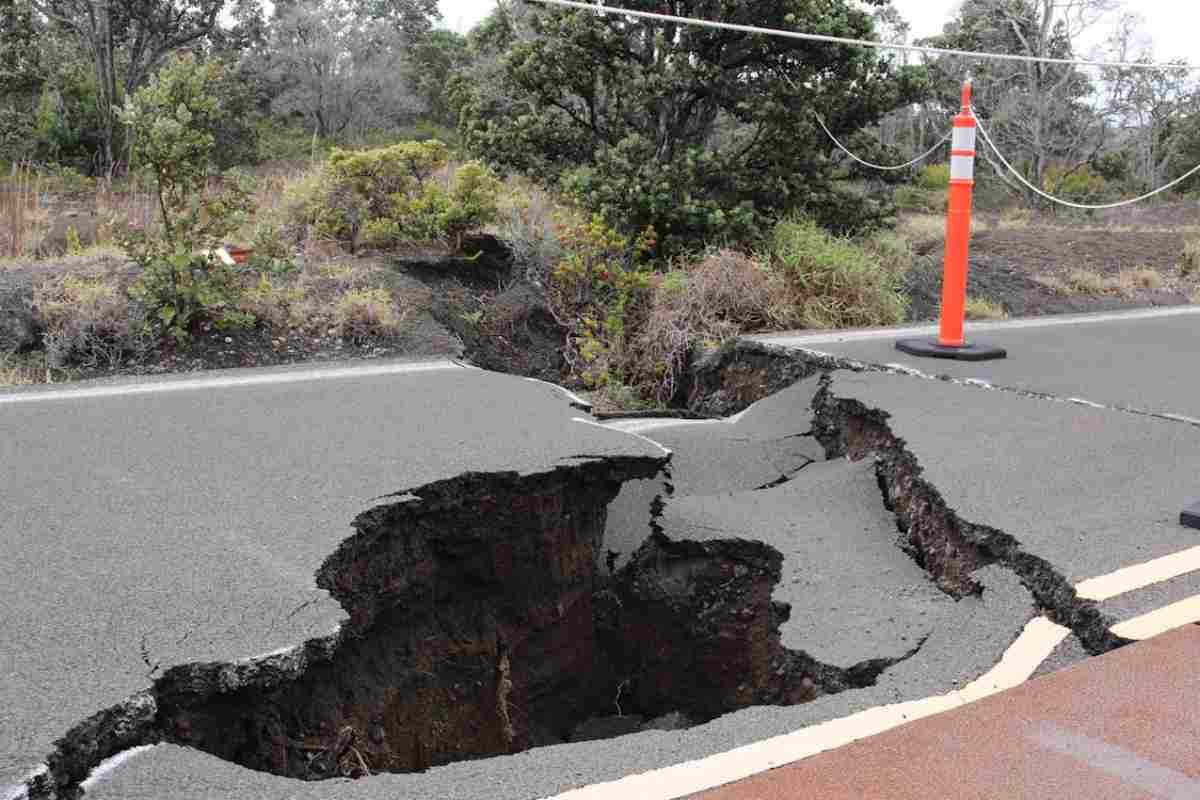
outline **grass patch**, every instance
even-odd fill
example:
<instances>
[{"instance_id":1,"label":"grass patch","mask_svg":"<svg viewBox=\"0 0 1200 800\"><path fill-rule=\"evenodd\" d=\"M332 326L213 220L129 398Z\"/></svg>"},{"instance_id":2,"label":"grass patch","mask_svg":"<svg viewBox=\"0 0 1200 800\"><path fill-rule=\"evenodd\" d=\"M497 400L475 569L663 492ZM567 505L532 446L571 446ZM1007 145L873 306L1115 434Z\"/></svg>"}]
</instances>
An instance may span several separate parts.
<instances>
[{"instance_id":1,"label":"grass patch","mask_svg":"<svg viewBox=\"0 0 1200 800\"><path fill-rule=\"evenodd\" d=\"M1180 274L1185 277L1195 274L1200 271L1200 238L1194 238L1186 241L1179 265Z\"/></svg>"},{"instance_id":2,"label":"grass patch","mask_svg":"<svg viewBox=\"0 0 1200 800\"><path fill-rule=\"evenodd\" d=\"M1009 318L1009 314L1002 305L984 298L974 297L969 296L966 300L965 309L965 319L976 321L993 320L1004 320Z\"/></svg>"},{"instance_id":3,"label":"grass patch","mask_svg":"<svg viewBox=\"0 0 1200 800\"><path fill-rule=\"evenodd\" d=\"M785 278L800 321L805 327L818 329L883 326L897 324L906 318L909 302L901 287L900 274L884 266L877 256L859 244L848 239L831 235L809 220L801 219L781 223L775 227L771 253L771 263Z\"/></svg>"},{"instance_id":4,"label":"grass patch","mask_svg":"<svg viewBox=\"0 0 1200 800\"><path fill-rule=\"evenodd\" d=\"M1068 272L1062 282L1067 294L1080 295L1101 295L1111 293L1120 286L1111 279L1106 278L1095 271L1083 269L1075 269Z\"/></svg>"},{"instance_id":5,"label":"grass patch","mask_svg":"<svg viewBox=\"0 0 1200 800\"><path fill-rule=\"evenodd\" d=\"M909 241L913 250L920 255L926 255L942 245L945 239L946 225L944 218L933 215L912 215L902 219L898 227L898 232Z\"/></svg>"},{"instance_id":6,"label":"grass patch","mask_svg":"<svg viewBox=\"0 0 1200 800\"><path fill-rule=\"evenodd\" d=\"M46 329L44 336L46 361L49 366L56 368L72 366L117 368L126 363L139 361L152 346L144 314L112 277L104 275L86 276L67 274L43 281L34 287L34 300Z\"/></svg>"}]
</instances>

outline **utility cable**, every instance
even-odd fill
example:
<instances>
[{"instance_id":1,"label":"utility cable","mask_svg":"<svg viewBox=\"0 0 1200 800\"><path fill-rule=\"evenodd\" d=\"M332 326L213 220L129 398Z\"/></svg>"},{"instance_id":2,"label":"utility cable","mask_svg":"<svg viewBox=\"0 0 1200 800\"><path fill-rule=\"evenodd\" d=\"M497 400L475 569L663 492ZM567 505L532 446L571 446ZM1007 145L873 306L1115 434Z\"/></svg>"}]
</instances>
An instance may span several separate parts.
<instances>
[{"instance_id":1,"label":"utility cable","mask_svg":"<svg viewBox=\"0 0 1200 800\"><path fill-rule=\"evenodd\" d=\"M888 166L874 164L859 157L844 146L829 129L819 115L814 112L815 117L820 126L835 145L852 160L866 167L881 171L897 171L906 169L926 159L934 153L953 136L953 128L929 150L916 158L902 165Z\"/></svg>"},{"instance_id":2,"label":"utility cable","mask_svg":"<svg viewBox=\"0 0 1200 800\"><path fill-rule=\"evenodd\" d=\"M1053 58L1001 53L993 53L882 42L792 31L632 10L574 0L529 0L538 3L591 11L597 13L632 17L702 27L768 35L801 40L883 49L1015 62L1040 63L1105 68L1172 70L1200 70L1200 66L1180 63L1130 62L1110 62Z\"/></svg>"},{"instance_id":3,"label":"utility cable","mask_svg":"<svg viewBox=\"0 0 1200 800\"><path fill-rule=\"evenodd\" d=\"M1105 210L1128 206L1144 201L1173 188L1200 172L1200 164L1182 176L1164 186L1133 199L1104 204L1080 204L1055 197L1040 189L1028 180L1006 160L991 138L981 120L976 116L977 127L984 140L1001 163L1018 181L1030 190L1047 200L1066 207L1085 210Z\"/></svg>"}]
</instances>

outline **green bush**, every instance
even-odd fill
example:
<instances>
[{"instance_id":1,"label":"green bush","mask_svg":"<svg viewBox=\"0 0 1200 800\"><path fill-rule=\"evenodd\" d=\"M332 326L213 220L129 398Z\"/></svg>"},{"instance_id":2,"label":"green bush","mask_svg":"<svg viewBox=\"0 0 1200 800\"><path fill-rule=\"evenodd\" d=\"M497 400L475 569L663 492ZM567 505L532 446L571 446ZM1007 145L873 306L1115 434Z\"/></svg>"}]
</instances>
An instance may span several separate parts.
<instances>
[{"instance_id":1,"label":"green bush","mask_svg":"<svg viewBox=\"0 0 1200 800\"><path fill-rule=\"evenodd\" d=\"M907 317L908 299L902 290L899 272L884 266L878 257L849 239L831 235L811 220L801 218L780 223L774 228L771 251L772 265L783 273L791 288L793 302L799 311L799 318L805 326L815 328L863 327L897 324Z\"/></svg>"},{"instance_id":2,"label":"green bush","mask_svg":"<svg viewBox=\"0 0 1200 800\"><path fill-rule=\"evenodd\" d=\"M1085 165L1069 173L1060 167L1051 167L1046 170L1043 177L1043 188L1048 193L1075 201L1093 201L1104 198L1108 194L1109 184L1105 179L1091 170L1089 166Z\"/></svg>"},{"instance_id":3,"label":"green bush","mask_svg":"<svg viewBox=\"0 0 1200 800\"><path fill-rule=\"evenodd\" d=\"M900 185L895 188L893 201L899 210L910 212L926 213L937 211L944 200L944 194L940 195L935 194L928 190L914 186Z\"/></svg>"},{"instance_id":4,"label":"green bush","mask_svg":"<svg viewBox=\"0 0 1200 800\"><path fill-rule=\"evenodd\" d=\"M386 249L408 243L448 242L461 249L463 236L495 220L500 183L483 165L472 161L459 167L447 183L436 174L448 168L449 150L438 140L405 142L382 148L360 151L335 150L319 176L308 178L295 188L293 198L285 198L285 204L319 236L347 245L352 251L360 244Z\"/></svg>"}]
</instances>

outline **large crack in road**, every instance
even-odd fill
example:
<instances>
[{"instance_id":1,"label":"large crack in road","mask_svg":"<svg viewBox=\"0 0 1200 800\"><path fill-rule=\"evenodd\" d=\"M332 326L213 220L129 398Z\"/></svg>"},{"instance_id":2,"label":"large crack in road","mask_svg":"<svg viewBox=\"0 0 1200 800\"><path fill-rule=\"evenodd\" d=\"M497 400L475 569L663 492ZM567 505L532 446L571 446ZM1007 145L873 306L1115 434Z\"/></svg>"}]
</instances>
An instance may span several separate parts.
<instances>
[{"instance_id":1,"label":"large crack in road","mask_svg":"<svg viewBox=\"0 0 1200 800\"><path fill-rule=\"evenodd\" d=\"M789 706L875 685L884 672L914 657L943 617L902 651L838 664L786 643L781 632L797 609L780 598L784 559L797 557L751 535L689 536L686 523L663 524L669 510L697 514L714 488L699 481L700 497L674 498L668 457L581 456L555 470L535 474L471 473L400 493L354 520L355 532L322 564L316 580L350 616L339 632L254 660L186 664L169 669L147 689L83 721L61 738L28 789L31 798L76 798L82 781L104 760L137 746L162 742L186 745L254 770L306 780L425 770L438 765L644 729L643 721L673 715L684 728L753 706ZM802 440L818 443L827 461L872 462L880 504L891 514L900 547L945 596L956 600L979 595L997 567L1017 575L1039 610L1072 630L1092 655L1123 645L1094 603L1079 599L1066 578L1004 531L961 518L923 474L918 458L890 428L888 412L864 398L839 396L830 374L844 366L758 347L727 352L696 372L692 408L729 414L789 386L800 386L807 418L792 435L758 442L781 478L738 488L786 503L801 503L816 456ZM651 491L647 536L618 562L605 537L608 506L627 483Z\"/></svg>"}]
</instances>

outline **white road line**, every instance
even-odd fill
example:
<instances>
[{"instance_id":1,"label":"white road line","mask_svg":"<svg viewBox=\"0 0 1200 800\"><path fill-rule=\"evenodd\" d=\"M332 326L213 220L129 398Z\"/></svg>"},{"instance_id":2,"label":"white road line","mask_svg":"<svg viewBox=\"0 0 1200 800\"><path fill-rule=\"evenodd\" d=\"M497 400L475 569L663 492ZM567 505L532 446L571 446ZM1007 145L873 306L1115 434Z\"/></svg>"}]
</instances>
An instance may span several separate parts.
<instances>
[{"instance_id":1,"label":"white road line","mask_svg":"<svg viewBox=\"0 0 1200 800\"><path fill-rule=\"evenodd\" d=\"M1131 640L1144 640L1192 623L1200 622L1200 594L1125 621L1116 625L1111 629L1114 634Z\"/></svg>"},{"instance_id":2,"label":"white road line","mask_svg":"<svg viewBox=\"0 0 1200 800\"><path fill-rule=\"evenodd\" d=\"M997 666L962 690L914 701L877 707L705 758L570 791L555 796L552 800L626 800L633 797L643 800L670 800L726 784L886 731L915 720L953 709L1020 684L1028 678L1070 631L1040 617L1031 620Z\"/></svg>"},{"instance_id":3,"label":"white road line","mask_svg":"<svg viewBox=\"0 0 1200 800\"><path fill-rule=\"evenodd\" d=\"M1200 314L1200 306L1182 306L1169 308L1147 309L1124 312L1051 316L1004 321L971 323L968 327L970 332L995 332L1131 321L1163 319ZM749 340L786 347L873 340L884 338L901 338L936 334L939 330L935 324L902 328L884 328L864 330L812 333L786 333L766 334L744 337Z\"/></svg>"},{"instance_id":4,"label":"white road line","mask_svg":"<svg viewBox=\"0 0 1200 800\"><path fill-rule=\"evenodd\" d=\"M107 759L94 769L86 779L79 784L85 794L124 763L137 756L152 749L155 745L144 745L123 751Z\"/></svg>"},{"instance_id":5,"label":"white road line","mask_svg":"<svg viewBox=\"0 0 1200 800\"><path fill-rule=\"evenodd\" d=\"M633 436L658 448L666 455L671 455L672 451L662 444L636 432L626 431L620 431ZM591 420L580 417L574 417L572 421L602 428L606 430L613 430L610 426L594 420Z\"/></svg>"},{"instance_id":6,"label":"white road line","mask_svg":"<svg viewBox=\"0 0 1200 800\"><path fill-rule=\"evenodd\" d=\"M898 704L877 707L709 757L574 790L556 796L550 800L622 800L633 795L641 800L671 800L733 782L894 728L909 722L973 702L1024 683L1071 631L1043 617L1032 619L993 669L959 691ZM1075 589L1083 599L1105 600L1200 569L1200 546L1080 582ZM1116 635L1140 641L1189 623L1200 621L1200 595L1118 624L1112 630Z\"/></svg>"},{"instance_id":7,"label":"white road line","mask_svg":"<svg viewBox=\"0 0 1200 800\"><path fill-rule=\"evenodd\" d=\"M1198 546L1140 564L1130 566L1106 575L1089 579L1079 583L1075 587L1079 597L1090 600L1103 601L1144 587L1163 582L1200 569L1200 546Z\"/></svg>"},{"instance_id":8,"label":"white road line","mask_svg":"<svg viewBox=\"0 0 1200 800\"><path fill-rule=\"evenodd\" d=\"M468 369L452 361L432 361L428 362L405 362L340 368L295 370L244 375L218 376L193 379L166 379L161 381L51 390L36 390L0 395L0 405L38 402L56 400L79 400L251 386L276 385L327 380L350 379Z\"/></svg>"}]
</instances>

